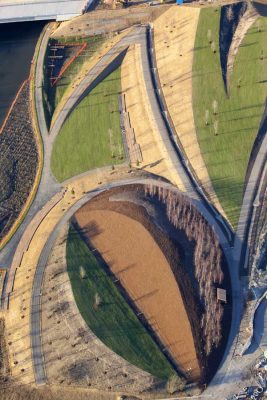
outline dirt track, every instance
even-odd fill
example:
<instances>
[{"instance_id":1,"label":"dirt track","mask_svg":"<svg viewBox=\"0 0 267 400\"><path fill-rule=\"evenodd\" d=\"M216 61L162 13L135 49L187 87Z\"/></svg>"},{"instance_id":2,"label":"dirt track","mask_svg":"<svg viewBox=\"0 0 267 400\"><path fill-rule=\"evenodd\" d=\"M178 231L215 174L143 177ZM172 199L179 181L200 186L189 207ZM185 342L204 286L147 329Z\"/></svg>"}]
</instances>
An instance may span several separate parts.
<instances>
[{"instance_id":1,"label":"dirt track","mask_svg":"<svg viewBox=\"0 0 267 400\"><path fill-rule=\"evenodd\" d=\"M98 249L114 274L120 278L121 283L157 333L161 340L171 353L181 370L192 378L198 380L201 374L190 324L179 288L167 260L149 232L138 222L124 215L108 210L90 210L90 203L80 209L76 214L76 219L82 229L86 227L92 245ZM97 227L97 233L90 232L90 223Z\"/></svg>"}]
</instances>

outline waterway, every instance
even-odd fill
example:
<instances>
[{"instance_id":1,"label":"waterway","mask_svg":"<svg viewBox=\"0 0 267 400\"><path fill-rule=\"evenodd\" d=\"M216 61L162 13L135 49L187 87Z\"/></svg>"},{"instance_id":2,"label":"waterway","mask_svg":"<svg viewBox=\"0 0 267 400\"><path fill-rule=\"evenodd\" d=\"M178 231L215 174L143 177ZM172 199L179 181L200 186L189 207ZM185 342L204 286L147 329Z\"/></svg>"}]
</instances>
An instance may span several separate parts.
<instances>
[{"instance_id":1,"label":"waterway","mask_svg":"<svg viewBox=\"0 0 267 400\"><path fill-rule=\"evenodd\" d=\"M21 84L29 75L31 63L36 43L45 23L43 22L28 22L24 23L0 24L0 126L2 126L3 121L10 106Z\"/></svg>"}]
</instances>

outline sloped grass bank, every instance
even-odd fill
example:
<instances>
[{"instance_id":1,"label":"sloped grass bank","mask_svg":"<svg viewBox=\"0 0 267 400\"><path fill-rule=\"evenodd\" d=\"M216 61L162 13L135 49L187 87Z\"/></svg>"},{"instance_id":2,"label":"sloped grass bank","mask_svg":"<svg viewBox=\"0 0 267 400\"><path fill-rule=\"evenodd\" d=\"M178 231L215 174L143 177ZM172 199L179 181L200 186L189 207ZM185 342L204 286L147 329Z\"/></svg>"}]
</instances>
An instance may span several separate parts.
<instances>
[{"instance_id":1,"label":"sloped grass bank","mask_svg":"<svg viewBox=\"0 0 267 400\"><path fill-rule=\"evenodd\" d=\"M77 230L72 225L69 231L66 251L68 272L77 305L85 321L92 331L110 348L115 352L131 363L159 378L165 380L173 373L173 369L152 339L123 298L109 276L90 251ZM98 307L94 307L96 292L101 297L102 305ZM82 266L86 272L86 279L80 278L79 267Z\"/></svg>"},{"instance_id":2,"label":"sloped grass bank","mask_svg":"<svg viewBox=\"0 0 267 400\"><path fill-rule=\"evenodd\" d=\"M94 55L104 42L105 38L99 34L95 36L82 38L80 37L64 37L57 39L51 38L49 41L44 64L44 76L43 99L45 114L47 125L49 127L55 110L58 104L59 104L65 93L71 86L79 74L84 64ZM50 57L49 48L59 44L64 44L67 46L73 44L77 45L86 43L86 48L82 52L70 65L65 71L62 76L53 87L50 85L51 69L49 66L52 62ZM64 63L68 62L74 54L78 51L78 47L74 47L75 52L70 52L67 50L63 58ZM60 69L56 72L59 73Z\"/></svg>"},{"instance_id":3,"label":"sloped grass bank","mask_svg":"<svg viewBox=\"0 0 267 400\"><path fill-rule=\"evenodd\" d=\"M59 181L63 181L93 168L122 163L124 159L124 154L120 124L119 105L119 93L121 89L120 74L120 67L109 75L90 92L77 106L63 125L60 132L55 141L52 155L51 166L53 174Z\"/></svg>"},{"instance_id":4,"label":"sloped grass bank","mask_svg":"<svg viewBox=\"0 0 267 400\"><path fill-rule=\"evenodd\" d=\"M220 62L219 42L220 10L211 9L201 9L195 44L193 68L193 96L194 116L200 148L215 190L220 201L232 225L236 228L242 201L246 171L251 150L258 131L264 108L267 89L267 18L261 17L260 21L261 29L259 33L255 23L247 34L238 51L230 84L230 94L229 99L225 92ZM212 39L215 45L216 53L212 51L206 33L210 29L212 33ZM212 103L215 99L218 103L218 115L213 115ZM205 114L207 109L209 113L208 124L206 127ZM218 125L216 134L216 124L216 120Z\"/></svg>"}]
</instances>

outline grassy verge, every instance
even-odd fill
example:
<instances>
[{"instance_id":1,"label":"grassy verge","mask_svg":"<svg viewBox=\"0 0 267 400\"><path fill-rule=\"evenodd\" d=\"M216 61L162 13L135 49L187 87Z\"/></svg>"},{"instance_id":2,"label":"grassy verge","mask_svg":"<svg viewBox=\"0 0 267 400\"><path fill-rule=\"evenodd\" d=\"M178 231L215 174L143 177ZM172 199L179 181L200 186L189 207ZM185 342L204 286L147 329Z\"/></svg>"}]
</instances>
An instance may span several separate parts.
<instances>
[{"instance_id":1,"label":"grassy verge","mask_svg":"<svg viewBox=\"0 0 267 400\"><path fill-rule=\"evenodd\" d=\"M121 89L120 80L120 67L109 75L90 92L77 106L66 121L55 141L52 155L51 166L53 174L60 182L94 168L123 162L123 146L120 125L118 98L119 93Z\"/></svg>"},{"instance_id":2,"label":"grassy verge","mask_svg":"<svg viewBox=\"0 0 267 400\"><path fill-rule=\"evenodd\" d=\"M267 26L267 18L261 17L261 32L257 31L255 24L248 32L238 52L230 84L230 97L228 98L225 93L221 70L219 52L219 30L220 12L213 9L202 9L200 16L195 43L193 67L193 97L194 115L199 144L215 190L223 208L233 226L237 226L243 194L246 171L251 150L256 137L263 113L267 87L267 42L266 38ZM217 52L213 53L207 39L207 32L210 28L212 36ZM213 100L218 101L218 115L214 116L212 106ZM205 110L209 110L209 125L205 125ZM218 132L216 136L214 124L218 120ZM260 58L263 51L263 59Z\"/></svg>"},{"instance_id":3,"label":"grassy verge","mask_svg":"<svg viewBox=\"0 0 267 400\"><path fill-rule=\"evenodd\" d=\"M48 48L58 43L74 43L78 44L87 43L87 47L85 49L72 63L66 70L55 86L51 87L50 82L50 70L48 66L51 61L48 57L50 52L46 53L44 64L44 78L43 97L43 101L47 125L49 127L55 110L67 89L71 86L73 82L79 75L79 73L83 66L94 54L104 42L104 37L99 35L92 37L84 38L76 37L72 37L56 39L49 39ZM70 57L66 56L66 63Z\"/></svg>"},{"instance_id":4,"label":"grassy verge","mask_svg":"<svg viewBox=\"0 0 267 400\"><path fill-rule=\"evenodd\" d=\"M92 331L110 348L115 352L131 363L148 372L155 376L165 380L173 373L173 369L152 339L123 298L111 279L89 250L87 246L73 226L71 226L69 231L67 245L67 266L74 296L78 307L85 321ZM101 297L102 303L98 308L94 307L96 292ZM86 272L86 279L80 278L79 267L82 265Z\"/></svg>"}]
</instances>

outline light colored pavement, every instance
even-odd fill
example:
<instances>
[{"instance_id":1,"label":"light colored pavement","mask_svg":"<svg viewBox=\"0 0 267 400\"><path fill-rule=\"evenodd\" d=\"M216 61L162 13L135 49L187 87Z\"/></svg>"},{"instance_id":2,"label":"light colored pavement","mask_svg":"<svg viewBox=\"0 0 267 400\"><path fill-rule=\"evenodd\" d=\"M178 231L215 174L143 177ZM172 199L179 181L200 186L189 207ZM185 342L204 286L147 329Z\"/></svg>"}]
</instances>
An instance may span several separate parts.
<instances>
[{"instance_id":1,"label":"light colored pavement","mask_svg":"<svg viewBox=\"0 0 267 400\"><path fill-rule=\"evenodd\" d=\"M0 0L0 23L20 22L25 21L48 20L54 20L61 21L68 20L83 13L83 11L87 9L92 2L92 0L62 0L58 1L54 0L17 0L13 1L7 0Z\"/></svg>"},{"instance_id":2,"label":"light colored pavement","mask_svg":"<svg viewBox=\"0 0 267 400\"><path fill-rule=\"evenodd\" d=\"M240 268L247 269L247 255L248 255L246 242L251 221L252 209L255 205L256 208L259 204L254 200L257 199L257 191L264 167L266 163L267 153L267 137L266 132L264 138L256 156L248 181L243 199L235 240L234 245L234 250L233 254L235 261L239 264Z\"/></svg>"}]
</instances>

